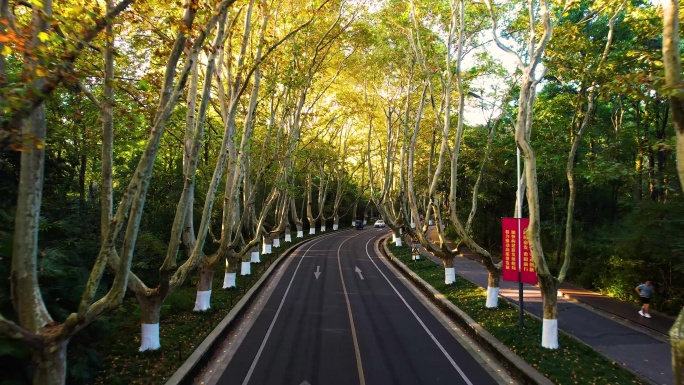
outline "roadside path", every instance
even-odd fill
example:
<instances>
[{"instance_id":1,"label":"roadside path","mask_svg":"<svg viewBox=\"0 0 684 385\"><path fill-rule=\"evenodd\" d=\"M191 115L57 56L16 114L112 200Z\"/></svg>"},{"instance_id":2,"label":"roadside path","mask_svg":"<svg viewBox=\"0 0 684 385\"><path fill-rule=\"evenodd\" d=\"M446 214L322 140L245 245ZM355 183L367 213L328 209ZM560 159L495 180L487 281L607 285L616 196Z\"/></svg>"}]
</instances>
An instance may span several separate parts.
<instances>
[{"instance_id":1,"label":"roadside path","mask_svg":"<svg viewBox=\"0 0 684 385\"><path fill-rule=\"evenodd\" d=\"M656 384L672 385L674 381L671 365L671 350L667 336L667 332L674 322L673 318L656 312L650 320L638 315L636 305L630 304L589 291L570 284L564 284L559 288L558 309L558 321L559 329L577 338L605 356L632 371L637 373ZM484 266L467 257L468 249L465 255L455 258L454 267L458 275L486 289L488 274ZM524 284L524 309L538 317L542 316L541 294L537 286ZM501 281L500 296L517 305L518 301L518 283ZM421 253L440 265L440 260L420 247ZM430 227L430 232L434 232L434 227Z\"/></svg>"}]
</instances>

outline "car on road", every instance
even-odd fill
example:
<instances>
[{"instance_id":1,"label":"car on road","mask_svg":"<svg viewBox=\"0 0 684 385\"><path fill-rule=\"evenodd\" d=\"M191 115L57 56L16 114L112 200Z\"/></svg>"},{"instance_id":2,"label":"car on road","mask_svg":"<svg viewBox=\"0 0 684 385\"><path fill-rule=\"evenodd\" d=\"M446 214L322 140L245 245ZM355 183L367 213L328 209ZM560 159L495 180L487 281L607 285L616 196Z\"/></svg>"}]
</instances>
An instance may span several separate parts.
<instances>
[{"instance_id":1,"label":"car on road","mask_svg":"<svg viewBox=\"0 0 684 385\"><path fill-rule=\"evenodd\" d=\"M376 221L374 225L375 228L384 228L386 225L384 221L385 220L380 219Z\"/></svg>"},{"instance_id":2,"label":"car on road","mask_svg":"<svg viewBox=\"0 0 684 385\"><path fill-rule=\"evenodd\" d=\"M355 227L357 230L361 230L364 229L364 225L363 221L359 220L358 219L355 223Z\"/></svg>"}]
</instances>

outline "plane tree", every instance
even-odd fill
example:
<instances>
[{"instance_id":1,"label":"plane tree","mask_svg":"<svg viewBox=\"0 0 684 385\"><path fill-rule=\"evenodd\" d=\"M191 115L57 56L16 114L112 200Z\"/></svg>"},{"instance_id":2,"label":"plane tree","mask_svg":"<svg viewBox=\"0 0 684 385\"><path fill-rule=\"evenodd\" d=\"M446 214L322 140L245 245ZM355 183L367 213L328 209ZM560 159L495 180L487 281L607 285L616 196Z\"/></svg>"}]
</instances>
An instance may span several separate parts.
<instances>
[{"instance_id":1,"label":"plane tree","mask_svg":"<svg viewBox=\"0 0 684 385\"><path fill-rule=\"evenodd\" d=\"M663 5L663 44L662 48L666 87L672 112L672 119L676 134L677 142L677 170L681 186L684 191L684 97L682 93L682 87L684 83L682 79L681 52L679 37L679 3L675 0L664 0ZM684 309L682 309L670 332L672 348L672 361L675 380L675 384L680 385L684 383Z\"/></svg>"},{"instance_id":2,"label":"plane tree","mask_svg":"<svg viewBox=\"0 0 684 385\"><path fill-rule=\"evenodd\" d=\"M524 159L524 171L523 175L530 220L529 225L525 231L525 235L529 243L532 258L537 274L543 302L543 315L542 346L551 349L558 349L557 320L557 281L550 271L544 255L540 234L540 209L537 176L537 160L530 139L534 114L535 88L539 82L544 71L539 68L553 30L551 19L552 10L547 1L541 0L537 6L533 1L528 3L527 31L523 33L524 38L522 42L526 49L526 55L522 56L503 43L498 34L498 19L493 2L489 0L484 0L491 18L491 35L497 46L514 60L522 74L518 103L518 112L516 120L515 139ZM538 21L541 25L537 26Z\"/></svg>"},{"instance_id":3,"label":"plane tree","mask_svg":"<svg viewBox=\"0 0 684 385\"><path fill-rule=\"evenodd\" d=\"M19 324L0 317L1 330L12 338L23 340L33 347L33 358L37 368L33 383L48 384L64 383L66 379L66 347L72 336L90 323L105 311L118 305L122 300L127 286L131 281L129 273L145 199L160 141L166 124L186 83L190 71L207 38L220 18L215 15L199 22L194 41L186 47L188 35L181 31L173 39L157 107L143 154L114 214L102 230L102 243L84 290L78 311L71 314L62 322L55 322L47 311L41 295L36 273L38 245L38 223L40 214L46 131L44 101L71 75L80 52L128 6L128 0L113 6L111 2L105 11L107 15L97 16L97 12L92 12L92 20L75 22L83 28L78 38L65 42L62 29L47 22L53 11L52 1L32 3L29 33L31 51L24 66L32 74L30 83L12 85L17 92L23 89L23 102L14 104L3 117L3 140L12 141L19 132L32 143L22 154L22 163L17 205L13 254L13 297ZM102 297L96 298L101 279L108 263L115 274L110 290ZM179 23L188 31L193 30L197 9L187 2ZM224 1L215 6L216 13L221 15L233 2ZM102 218L109 217L111 206L104 204ZM58 8L58 12L67 11L73 16L82 14L67 8ZM121 233L123 242L118 253L116 241ZM3 49L3 56L11 55L11 49ZM111 170L102 170L106 180ZM106 59L106 67L111 68L111 59ZM47 62L54 57L62 58L56 62ZM105 127L105 138L111 129ZM3 4L4 14L9 16Z\"/></svg>"},{"instance_id":4,"label":"plane tree","mask_svg":"<svg viewBox=\"0 0 684 385\"><path fill-rule=\"evenodd\" d=\"M435 17L442 21L442 34L440 51L444 58L436 63L425 54L425 45L420 35L429 33L419 22L417 15L421 11L413 2L411 11L413 28L409 37L416 61L424 72L428 74L422 99L428 90L434 115L442 117L436 120L430 154L431 164L434 157L437 161L432 176L428 193L429 200L427 220L423 228L418 228L415 232L422 245L432 251L442 259L445 267L445 283L452 283L455 279L455 270L453 266L453 259L458 252L458 248L452 250L446 245L445 220L453 226L461 241L480 256L479 260L489 271L487 306L497 307L499 279L501 272L500 264L495 263L490 253L477 243L467 227L463 225L458 216L458 181L459 159L465 127L464 122L465 99L467 94L461 63L465 55L478 45L477 36L481 25L473 23L466 23L466 14L474 20L477 16L477 9L467 8L465 3L451 0L443 14ZM421 126L423 104L421 103L416 119L414 136L411 141L410 152L408 189L412 217L418 215L418 200L414 193L413 156L415 152L415 138ZM435 215L439 246L434 248L424 233L431 220L431 215ZM448 199L443 199L439 193L438 185L443 182L442 171L445 167L449 167L448 192ZM458 109L454 126L452 112L452 99L454 92L458 97ZM471 218L476 208L477 188L476 183L471 208ZM438 81L438 87L432 82L433 75ZM466 31L466 25L475 26ZM454 141L452 146L448 143L452 137ZM438 108L435 99L440 100ZM444 163L450 159L449 166ZM441 91L438 97L434 94ZM438 72L431 68L439 68Z\"/></svg>"}]
</instances>

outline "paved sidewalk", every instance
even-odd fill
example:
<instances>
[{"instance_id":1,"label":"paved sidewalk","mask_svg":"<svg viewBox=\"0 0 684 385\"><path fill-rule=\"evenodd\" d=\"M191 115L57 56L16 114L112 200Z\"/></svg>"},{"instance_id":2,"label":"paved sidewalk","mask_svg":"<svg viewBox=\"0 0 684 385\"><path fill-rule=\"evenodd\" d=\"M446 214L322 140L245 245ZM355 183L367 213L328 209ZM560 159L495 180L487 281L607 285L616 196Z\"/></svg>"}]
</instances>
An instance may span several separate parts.
<instances>
[{"instance_id":1,"label":"paved sidewalk","mask_svg":"<svg viewBox=\"0 0 684 385\"><path fill-rule=\"evenodd\" d=\"M645 328L654 333L661 334L663 339L669 339L669 330L674 325L675 318L658 312L651 309L652 318L648 319L639 315L640 306L636 304L625 302L599 294L569 283L563 282L559 288L559 292L566 298L586 305L609 314L613 317L618 317L636 324L640 327Z\"/></svg>"},{"instance_id":2,"label":"paved sidewalk","mask_svg":"<svg viewBox=\"0 0 684 385\"><path fill-rule=\"evenodd\" d=\"M672 385L674 381L671 365L671 352L667 334L674 321L671 317L656 312L650 320L640 316L636 305L627 303L592 292L570 284L562 284L559 289L558 308L558 321L559 329L577 338L612 360L641 375L655 384ZM486 287L488 273L480 263L468 258L467 255L455 258L454 265L457 274L482 287ZM541 318L542 314L541 294L537 286L524 284L524 309ZM500 296L517 305L518 301L518 283L501 281ZM440 260L428 253L421 247L421 253L440 264Z\"/></svg>"}]
</instances>

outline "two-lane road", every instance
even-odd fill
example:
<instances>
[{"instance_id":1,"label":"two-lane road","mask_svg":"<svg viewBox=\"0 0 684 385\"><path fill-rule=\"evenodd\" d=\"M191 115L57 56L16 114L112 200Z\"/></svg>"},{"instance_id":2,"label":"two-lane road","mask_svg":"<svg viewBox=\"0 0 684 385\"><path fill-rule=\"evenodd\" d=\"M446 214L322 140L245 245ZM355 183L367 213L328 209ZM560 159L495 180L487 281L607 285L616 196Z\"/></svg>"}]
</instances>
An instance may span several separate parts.
<instances>
[{"instance_id":1,"label":"two-lane road","mask_svg":"<svg viewBox=\"0 0 684 385\"><path fill-rule=\"evenodd\" d=\"M495 371L469 348L464 348L443 320L433 314L376 254L374 243L384 230L369 229L361 231L354 230L332 233L302 246L282 266L262 299L225 345L225 350L214 361L223 363L202 374L201 379L206 384L290 384L294 385L401 384L468 384L481 385L503 383L502 377L489 375Z\"/></svg>"}]
</instances>

